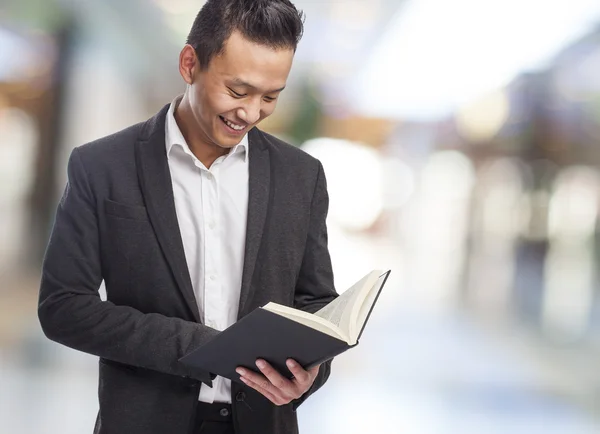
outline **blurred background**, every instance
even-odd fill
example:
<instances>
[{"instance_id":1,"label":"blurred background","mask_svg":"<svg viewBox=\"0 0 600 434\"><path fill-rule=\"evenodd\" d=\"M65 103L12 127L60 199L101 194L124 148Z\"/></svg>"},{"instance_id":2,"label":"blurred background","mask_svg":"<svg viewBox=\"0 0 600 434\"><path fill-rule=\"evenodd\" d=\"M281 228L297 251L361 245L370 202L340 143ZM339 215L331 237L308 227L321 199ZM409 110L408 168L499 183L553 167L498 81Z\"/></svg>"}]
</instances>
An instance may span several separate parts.
<instances>
[{"instance_id":1,"label":"blurred background","mask_svg":"<svg viewBox=\"0 0 600 434\"><path fill-rule=\"evenodd\" d=\"M600 432L600 282L599 278L600 144L600 2L595 0L295 0L307 15L305 35L297 52L294 69L274 115L262 127L321 159L328 178L331 203L329 219L330 243L337 288L341 292L373 268L394 270L358 347L337 358L330 382L298 410L304 433L454 434L506 433L583 434ZM0 434L91 433L97 409L97 359L50 342L42 336L36 314L40 266L58 200L66 181L66 160L72 148L150 117L185 89L177 70L178 55L202 0L1 0L0 11Z\"/></svg>"}]
</instances>

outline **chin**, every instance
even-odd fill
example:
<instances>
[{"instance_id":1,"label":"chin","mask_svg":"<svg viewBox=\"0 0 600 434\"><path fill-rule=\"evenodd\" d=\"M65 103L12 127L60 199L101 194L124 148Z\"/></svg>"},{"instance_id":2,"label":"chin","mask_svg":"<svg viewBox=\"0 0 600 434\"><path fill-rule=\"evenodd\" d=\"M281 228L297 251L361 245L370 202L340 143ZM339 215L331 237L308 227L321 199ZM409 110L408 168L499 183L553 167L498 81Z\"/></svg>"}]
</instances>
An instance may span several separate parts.
<instances>
[{"instance_id":1,"label":"chin","mask_svg":"<svg viewBox=\"0 0 600 434\"><path fill-rule=\"evenodd\" d=\"M217 146L223 149L228 149L228 150L234 147L240 143L238 142L239 143L229 144L217 144Z\"/></svg>"},{"instance_id":2,"label":"chin","mask_svg":"<svg viewBox=\"0 0 600 434\"><path fill-rule=\"evenodd\" d=\"M229 137L223 136L217 136L213 141L219 148L226 149L230 149L234 147L239 144L242 140L242 138L237 139Z\"/></svg>"}]
</instances>

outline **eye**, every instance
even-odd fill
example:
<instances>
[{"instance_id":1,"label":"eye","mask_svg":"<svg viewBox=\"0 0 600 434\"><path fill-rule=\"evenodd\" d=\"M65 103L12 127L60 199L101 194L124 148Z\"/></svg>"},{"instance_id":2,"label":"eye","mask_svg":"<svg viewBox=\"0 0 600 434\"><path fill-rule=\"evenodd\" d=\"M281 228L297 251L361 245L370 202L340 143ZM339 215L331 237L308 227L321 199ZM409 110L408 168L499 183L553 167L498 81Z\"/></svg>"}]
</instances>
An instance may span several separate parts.
<instances>
[{"instance_id":1,"label":"eye","mask_svg":"<svg viewBox=\"0 0 600 434\"><path fill-rule=\"evenodd\" d=\"M242 98L246 96L246 94L241 94L228 87L228 90L233 94L231 95L235 98Z\"/></svg>"},{"instance_id":2,"label":"eye","mask_svg":"<svg viewBox=\"0 0 600 434\"><path fill-rule=\"evenodd\" d=\"M274 97L266 97L265 96L264 101L269 103L273 102L278 98Z\"/></svg>"}]
</instances>

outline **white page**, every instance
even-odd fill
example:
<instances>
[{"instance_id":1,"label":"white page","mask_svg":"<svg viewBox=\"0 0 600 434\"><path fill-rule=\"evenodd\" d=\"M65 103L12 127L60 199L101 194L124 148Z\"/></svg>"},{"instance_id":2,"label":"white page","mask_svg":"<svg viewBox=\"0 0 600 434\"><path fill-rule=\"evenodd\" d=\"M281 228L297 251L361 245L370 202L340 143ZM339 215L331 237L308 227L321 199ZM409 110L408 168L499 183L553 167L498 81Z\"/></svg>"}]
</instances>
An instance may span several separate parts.
<instances>
[{"instance_id":1,"label":"white page","mask_svg":"<svg viewBox=\"0 0 600 434\"><path fill-rule=\"evenodd\" d=\"M353 318L350 322L351 325L349 333L350 339L355 343L371 309L380 290L385 280L387 273L383 273L376 281L366 297L360 305L354 306Z\"/></svg>"},{"instance_id":2,"label":"white page","mask_svg":"<svg viewBox=\"0 0 600 434\"><path fill-rule=\"evenodd\" d=\"M351 305L360 304L360 298L368 295L364 292L372 287L380 273L379 271L375 271L368 274L360 280L329 304L318 311L314 314L338 326L346 335L350 336Z\"/></svg>"},{"instance_id":3,"label":"white page","mask_svg":"<svg viewBox=\"0 0 600 434\"><path fill-rule=\"evenodd\" d=\"M287 306L280 305L274 302L270 302L262 308L276 314L283 316L289 319L329 335L335 338L348 342L349 339L346 333L345 333L336 326L331 324L326 320L313 314L295 309Z\"/></svg>"}]
</instances>

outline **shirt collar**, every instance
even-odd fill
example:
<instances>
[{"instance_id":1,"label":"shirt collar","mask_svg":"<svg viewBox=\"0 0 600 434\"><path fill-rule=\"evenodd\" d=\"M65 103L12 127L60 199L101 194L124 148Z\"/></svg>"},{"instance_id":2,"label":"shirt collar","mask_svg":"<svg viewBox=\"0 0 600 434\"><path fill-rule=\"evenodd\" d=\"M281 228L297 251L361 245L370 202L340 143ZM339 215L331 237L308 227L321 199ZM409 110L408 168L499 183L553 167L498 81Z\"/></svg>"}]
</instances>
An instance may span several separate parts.
<instances>
[{"instance_id":1,"label":"shirt collar","mask_svg":"<svg viewBox=\"0 0 600 434\"><path fill-rule=\"evenodd\" d=\"M168 158L174 145L178 145L182 147L185 152L193 155L177 123L174 115L175 111L184 96L179 94L172 102L166 115L165 130L165 139L167 156ZM247 162L248 158L248 148L249 144L248 139L248 134L245 134L240 143L233 147L227 155L228 156L241 152L243 152L244 161Z\"/></svg>"}]
</instances>

